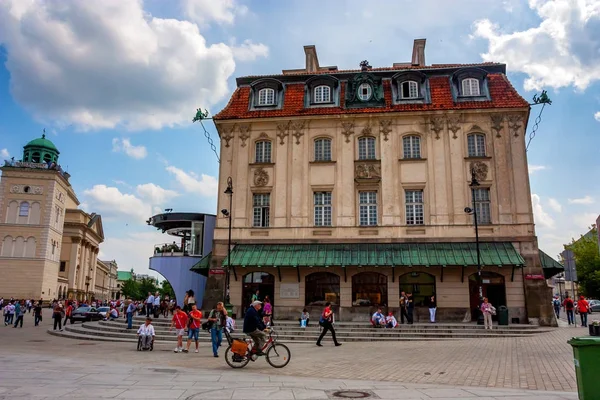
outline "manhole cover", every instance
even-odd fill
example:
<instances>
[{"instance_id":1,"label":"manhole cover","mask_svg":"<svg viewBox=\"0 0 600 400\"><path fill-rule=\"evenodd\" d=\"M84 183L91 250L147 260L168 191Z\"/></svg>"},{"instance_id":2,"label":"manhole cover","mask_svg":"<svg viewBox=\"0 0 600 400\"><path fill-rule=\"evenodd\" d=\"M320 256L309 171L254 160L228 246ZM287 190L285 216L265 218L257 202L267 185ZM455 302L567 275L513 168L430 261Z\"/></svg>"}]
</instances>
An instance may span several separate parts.
<instances>
[{"instance_id":1,"label":"manhole cover","mask_svg":"<svg viewBox=\"0 0 600 400\"><path fill-rule=\"evenodd\" d=\"M92 346L96 344L94 343L79 343L76 345L85 346Z\"/></svg>"},{"instance_id":2,"label":"manhole cover","mask_svg":"<svg viewBox=\"0 0 600 400\"><path fill-rule=\"evenodd\" d=\"M156 369L151 369L152 371L160 373L177 373L179 372L175 369L168 369L154 368Z\"/></svg>"},{"instance_id":3,"label":"manhole cover","mask_svg":"<svg viewBox=\"0 0 600 400\"><path fill-rule=\"evenodd\" d=\"M28 342L36 343L40 343L48 341L46 340L28 340Z\"/></svg>"},{"instance_id":4,"label":"manhole cover","mask_svg":"<svg viewBox=\"0 0 600 400\"><path fill-rule=\"evenodd\" d=\"M341 391L336 391L332 393L333 398L354 399L374 398L373 393L371 392L366 391L350 390L345 390Z\"/></svg>"}]
</instances>

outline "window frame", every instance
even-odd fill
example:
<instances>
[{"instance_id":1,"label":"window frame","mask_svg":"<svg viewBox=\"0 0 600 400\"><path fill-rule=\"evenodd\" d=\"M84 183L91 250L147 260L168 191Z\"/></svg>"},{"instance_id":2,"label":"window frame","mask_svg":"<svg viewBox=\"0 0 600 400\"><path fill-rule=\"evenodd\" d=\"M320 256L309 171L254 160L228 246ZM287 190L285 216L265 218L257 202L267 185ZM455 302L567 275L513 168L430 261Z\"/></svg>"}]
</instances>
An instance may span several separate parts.
<instances>
[{"instance_id":1,"label":"window frame","mask_svg":"<svg viewBox=\"0 0 600 400\"><path fill-rule=\"evenodd\" d=\"M378 190L362 190L358 192L358 225L362 227L374 226L378 226ZM366 218L366 223L363 223L363 211ZM365 195L366 197L361 196Z\"/></svg>"},{"instance_id":2,"label":"window frame","mask_svg":"<svg viewBox=\"0 0 600 400\"><path fill-rule=\"evenodd\" d=\"M270 193L252 193L252 228L266 228L270 227L270 210L271 206L270 197ZM257 200L260 196L260 204L258 204ZM264 200L266 197L266 203Z\"/></svg>"},{"instance_id":3,"label":"window frame","mask_svg":"<svg viewBox=\"0 0 600 400\"><path fill-rule=\"evenodd\" d=\"M372 136L365 136L358 138L358 160L377 160L376 142L376 138ZM370 141L372 141L372 150L369 146ZM361 149L361 146L364 142L364 149Z\"/></svg>"},{"instance_id":4,"label":"window frame","mask_svg":"<svg viewBox=\"0 0 600 400\"><path fill-rule=\"evenodd\" d=\"M474 77L466 77L461 80L461 96L468 97L477 97L481 96L481 80ZM472 87L473 82L476 82L477 86L477 93L472 93L473 85ZM469 83L466 87L464 83ZM464 89L467 87L468 89L468 91Z\"/></svg>"},{"instance_id":5,"label":"window frame","mask_svg":"<svg viewBox=\"0 0 600 400\"><path fill-rule=\"evenodd\" d=\"M268 87L266 87L258 90L257 95L257 106L262 107L267 106L272 106L276 105L277 101L276 100L276 90L272 88ZM268 94L265 94L264 101L266 102L261 102L261 93L271 93L272 95L272 102L268 102Z\"/></svg>"},{"instance_id":6,"label":"window frame","mask_svg":"<svg viewBox=\"0 0 600 400\"><path fill-rule=\"evenodd\" d=\"M313 272L305 276L305 306L322 306L326 301L330 301L335 306L339 305L341 296L341 279L339 275L329 272L322 271L320 272ZM335 294L337 300L332 300L324 295L328 293L326 289L332 290Z\"/></svg>"},{"instance_id":7,"label":"window frame","mask_svg":"<svg viewBox=\"0 0 600 400\"><path fill-rule=\"evenodd\" d=\"M475 207L476 212L477 216L477 225L492 225L491 204L491 191L489 187L480 187L478 188L471 188L471 200ZM473 221L475 217L473 214ZM485 194L483 196L480 194ZM475 198L475 201L472 199Z\"/></svg>"},{"instance_id":8,"label":"window frame","mask_svg":"<svg viewBox=\"0 0 600 400\"><path fill-rule=\"evenodd\" d=\"M351 297L353 307L369 306L370 307L376 306L380 307L387 306L389 301L389 293L388 286L389 278L387 275L373 271L358 272L352 276L352 284L351 288L352 298ZM357 303L358 299L357 298L359 294L367 294L371 295L379 293L380 297L381 297L379 303L375 303L370 300L374 297L368 295L369 299L363 299L369 301L368 304ZM365 277L362 282L358 282L361 277ZM367 292L364 288L370 288ZM359 284L362 291L359 291Z\"/></svg>"},{"instance_id":9,"label":"window frame","mask_svg":"<svg viewBox=\"0 0 600 400\"><path fill-rule=\"evenodd\" d=\"M314 87L313 92L313 99L312 97L313 104L324 104L331 103L332 101L332 90L331 86L323 84ZM321 96L321 100L318 100L317 94L319 89L323 90L322 91ZM327 99L324 98L324 92L326 88L327 95Z\"/></svg>"},{"instance_id":10,"label":"window frame","mask_svg":"<svg viewBox=\"0 0 600 400\"><path fill-rule=\"evenodd\" d=\"M424 197L424 189L404 189L405 195L405 221L406 225L416 226L424 225L425 216ZM419 199L417 194L420 194L420 202ZM411 195L409 199L409 194Z\"/></svg>"},{"instance_id":11,"label":"window frame","mask_svg":"<svg viewBox=\"0 0 600 400\"><path fill-rule=\"evenodd\" d=\"M29 202L25 201L23 201L19 204L18 217L29 217L30 210L31 208Z\"/></svg>"},{"instance_id":12,"label":"window frame","mask_svg":"<svg viewBox=\"0 0 600 400\"><path fill-rule=\"evenodd\" d=\"M420 93L420 86L418 82L414 80L410 79L408 79L399 83L399 90L400 98L403 100L413 100L421 98ZM409 96L404 96L404 85L408 83L408 88ZM415 94L415 96L410 96L411 88L411 84L414 84Z\"/></svg>"},{"instance_id":13,"label":"window frame","mask_svg":"<svg viewBox=\"0 0 600 400\"><path fill-rule=\"evenodd\" d=\"M478 157L487 157L487 136L483 133L478 132L474 132L467 135L467 155L469 158ZM483 138L483 144L478 143L478 138ZM470 141L472 137L473 143L472 147ZM471 149L474 149L472 154Z\"/></svg>"},{"instance_id":14,"label":"window frame","mask_svg":"<svg viewBox=\"0 0 600 400\"><path fill-rule=\"evenodd\" d=\"M259 139L254 142L255 152L255 163L259 163L267 164L272 163L272 149L273 151L272 141L268 139ZM267 147L269 152L267 154ZM268 146L267 145L268 142Z\"/></svg>"},{"instance_id":15,"label":"window frame","mask_svg":"<svg viewBox=\"0 0 600 400\"><path fill-rule=\"evenodd\" d=\"M369 83L364 82L359 85L357 89L357 96L359 100L363 102L367 102L372 99L374 90L372 85ZM364 99L363 96L361 92L361 88L368 88L368 96Z\"/></svg>"},{"instance_id":16,"label":"window frame","mask_svg":"<svg viewBox=\"0 0 600 400\"><path fill-rule=\"evenodd\" d=\"M422 150L421 141L421 136L414 134L410 134L402 136L402 150L403 154L402 159L422 159L421 150ZM407 152L407 146L408 148L408 155ZM408 146L406 145L408 140ZM415 147L417 149L415 152Z\"/></svg>"},{"instance_id":17,"label":"window frame","mask_svg":"<svg viewBox=\"0 0 600 400\"><path fill-rule=\"evenodd\" d=\"M319 137L314 139L313 144L313 153L314 161L321 162L325 162L332 161L332 139L328 137Z\"/></svg>"},{"instance_id":18,"label":"window frame","mask_svg":"<svg viewBox=\"0 0 600 400\"><path fill-rule=\"evenodd\" d=\"M314 191L313 194L313 223L315 227L329 227L333 226L332 199L333 201L332 191ZM327 210L329 214L327 221Z\"/></svg>"}]
</instances>

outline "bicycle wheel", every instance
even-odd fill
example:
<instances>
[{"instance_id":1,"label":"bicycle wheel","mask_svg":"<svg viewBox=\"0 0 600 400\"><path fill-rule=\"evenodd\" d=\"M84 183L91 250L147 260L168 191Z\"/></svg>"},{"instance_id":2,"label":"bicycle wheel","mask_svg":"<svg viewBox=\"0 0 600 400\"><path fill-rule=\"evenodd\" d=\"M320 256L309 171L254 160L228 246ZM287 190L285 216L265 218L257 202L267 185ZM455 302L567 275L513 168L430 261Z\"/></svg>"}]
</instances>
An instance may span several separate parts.
<instances>
[{"instance_id":1,"label":"bicycle wheel","mask_svg":"<svg viewBox=\"0 0 600 400\"><path fill-rule=\"evenodd\" d=\"M236 354L231 351L231 346L228 346L225 352L225 359L227 364L232 368L243 368L249 363L250 359L246 356L241 356Z\"/></svg>"},{"instance_id":2,"label":"bicycle wheel","mask_svg":"<svg viewBox=\"0 0 600 400\"><path fill-rule=\"evenodd\" d=\"M285 344L276 343L271 346L267 352L266 357L267 362L274 368L282 368L286 366L289 362L291 358L291 353L289 349Z\"/></svg>"}]
</instances>

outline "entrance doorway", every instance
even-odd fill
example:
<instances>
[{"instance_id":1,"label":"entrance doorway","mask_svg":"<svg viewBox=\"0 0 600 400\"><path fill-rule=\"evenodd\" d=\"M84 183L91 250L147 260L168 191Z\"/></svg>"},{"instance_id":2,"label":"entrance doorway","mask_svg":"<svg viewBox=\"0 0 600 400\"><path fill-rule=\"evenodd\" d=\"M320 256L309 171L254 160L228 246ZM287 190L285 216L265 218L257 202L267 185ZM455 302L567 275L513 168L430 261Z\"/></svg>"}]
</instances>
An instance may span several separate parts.
<instances>
[{"instance_id":1,"label":"entrance doorway","mask_svg":"<svg viewBox=\"0 0 600 400\"><path fill-rule=\"evenodd\" d=\"M275 276L264 272L254 272L246 274L243 278L242 303L243 315L250 305L252 300L252 296L259 290L258 296L260 301L264 300L265 296L269 296L270 301L273 307L274 306Z\"/></svg>"},{"instance_id":2,"label":"entrance doorway","mask_svg":"<svg viewBox=\"0 0 600 400\"><path fill-rule=\"evenodd\" d=\"M488 301L496 308L503 305L506 306L506 292L504 276L490 271L481 271L482 281L482 288L483 296L488 298ZM478 274L475 273L469 276L469 286L470 300L471 316L473 321L477 320L479 313L479 295ZM492 319L497 321L497 316L493 316Z\"/></svg>"}]
</instances>

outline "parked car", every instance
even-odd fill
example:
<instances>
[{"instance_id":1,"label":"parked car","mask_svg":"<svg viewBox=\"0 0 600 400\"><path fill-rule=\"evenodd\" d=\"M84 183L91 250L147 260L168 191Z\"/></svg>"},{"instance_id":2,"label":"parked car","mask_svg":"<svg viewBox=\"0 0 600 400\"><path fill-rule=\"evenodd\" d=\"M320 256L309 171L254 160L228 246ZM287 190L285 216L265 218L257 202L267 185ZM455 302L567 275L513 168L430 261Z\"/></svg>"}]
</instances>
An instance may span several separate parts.
<instances>
[{"instance_id":1,"label":"parked car","mask_svg":"<svg viewBox=\"0 0 600 400\"><path fill-rule=\"evenodd\" d=\"M101 320L104 318L97 309L90 307L78 307L72 314L70 318L71 325L72 324L77 321L83 322L86 321L96 321Z\"/></svg>"},{"instance_id":2,"label":"parked car","mask_svg":"<svg viewBox=\"0 0 600 400\"><path fill-rule=\"evenodd\" d=\"M600 300L590 300L588 301L590 308L590 313L599 312L600 314Z\"/></svg>"},{"instance_id":3,"label":"parked car","mask_svg":"<svg viewBox=\"0 0 600 400\"><path fill-rule=\"evenodd\" d=\"M110 311L110 307L100 307L96 310L103 316L101 317L106 318L108 315Z\"/></svg>"}]
</instances>

